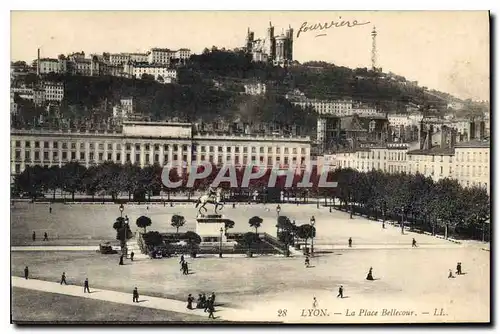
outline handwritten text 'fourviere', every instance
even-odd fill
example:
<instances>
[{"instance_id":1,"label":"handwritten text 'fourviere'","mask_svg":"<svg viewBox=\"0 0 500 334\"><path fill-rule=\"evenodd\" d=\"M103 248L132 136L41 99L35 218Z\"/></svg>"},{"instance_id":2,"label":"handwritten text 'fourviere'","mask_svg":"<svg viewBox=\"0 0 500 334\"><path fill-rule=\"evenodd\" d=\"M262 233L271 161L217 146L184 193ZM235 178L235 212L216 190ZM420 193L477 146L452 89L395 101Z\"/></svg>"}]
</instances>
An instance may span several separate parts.
<instances>
[{"instance_id":1,"label":"handwritten text 'fourviere'","mask_svg":"<svg viewBox=\"0 0 500 334\"><path fill-rule=\"evenodd\" d=\"M371 22L359 22L356 20L351 21L347 21L341 20L343 18L339 16L339 21L332 21L324 23L318 23L308 24L308 21L303 22L297 33L297 38L303 33L310 31L321 30L319 31L327 30L333 27L337 28L344 27L351 28L357 26L365 25ZM327 35L323 33L315 36L317 37Z\"/></svg>"}]
</instances>

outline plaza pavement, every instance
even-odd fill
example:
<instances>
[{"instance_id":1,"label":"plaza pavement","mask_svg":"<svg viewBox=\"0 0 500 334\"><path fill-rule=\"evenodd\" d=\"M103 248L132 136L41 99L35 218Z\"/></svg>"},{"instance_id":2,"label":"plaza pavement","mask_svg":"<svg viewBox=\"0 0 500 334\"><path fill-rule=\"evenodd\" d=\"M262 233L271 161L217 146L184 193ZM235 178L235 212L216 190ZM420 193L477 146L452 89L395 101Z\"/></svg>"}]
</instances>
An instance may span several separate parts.
<instances>
[{"instance_id":1,"label":"plaza pavement","mask_svg":"<svg viewBox=\"0 0 500 334\"><path fill-rule=\"evenodd\" d=\"M200 309L195 309L191 310L187 309L187 302L164 298L142 295L139 287L139 303L132 302L132 288L130 293L126 293L108 290L90 288L91 293L83 293L83 286L69 285L62 285L59 283L33 279L26 279L12 275L12 286L14 287L78 297L98 300L149 308L186 314L195 315L207 318L209 314ZM217 307L216 305L214 314L218 320L235 321L260 321L251 312L239 309L232 309L224 307Z\"/></svg>"}]
</instances>

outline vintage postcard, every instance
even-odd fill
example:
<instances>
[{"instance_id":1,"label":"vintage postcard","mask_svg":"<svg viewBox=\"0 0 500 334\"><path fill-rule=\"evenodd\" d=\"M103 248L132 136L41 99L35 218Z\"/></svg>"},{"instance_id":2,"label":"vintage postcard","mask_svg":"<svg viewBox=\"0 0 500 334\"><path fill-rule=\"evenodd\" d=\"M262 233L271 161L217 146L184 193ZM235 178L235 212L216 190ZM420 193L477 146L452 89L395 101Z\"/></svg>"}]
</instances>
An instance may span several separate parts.
<instances>
[{"instance_id":1,"label":"vintage postcard","mask_svg":"<svg viewBox=\"0 0 500 334\"><path fill-rule=\"evenodd\" d=\"M244 323L347 324L484 323L491 322L490 251L490 19L488 11L267 11L12 11L11 18L10 108L11 254L11 322L17 324L145 323L150 324Z\"/></svg>"}]
</instances>

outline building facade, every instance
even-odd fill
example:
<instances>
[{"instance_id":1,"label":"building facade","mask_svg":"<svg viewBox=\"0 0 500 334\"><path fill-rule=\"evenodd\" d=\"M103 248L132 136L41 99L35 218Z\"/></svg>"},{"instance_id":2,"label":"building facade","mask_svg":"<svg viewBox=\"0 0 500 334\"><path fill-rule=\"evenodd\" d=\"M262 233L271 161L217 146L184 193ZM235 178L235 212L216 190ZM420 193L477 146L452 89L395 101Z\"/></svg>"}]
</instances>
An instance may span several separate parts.
<instances>
[{"instance_id":1,"label":"building facade","mask_svg":"<svg viewBox=\"0 0 500 334\"><path fill-rule=\"evenodd\" d=\"M42 87L44 91L46 101L55 101L59 102L63 100L64 96L64 84L61 82L42 82Z\"/></svg>"},{"instance_id":2,"label":"building facade","mask_svg":"<svg viewBox=\"0 0 500 334\"><path fill-rule=\"evenodd\" d=\"M325 100L305 99L297 101L291 101L292 105L297 105L303 108L312 107L318 114L322 114L340 116L349 116L353 114L353 100Z\"/></svg>"},{"instance_id":3,"label":"building facade","mask_svg":"<svg viewBox=\"0 0 500 334\"><path fill-rule=\"evenodd\" d=\"M172 161L185 161L188 166L194 161L199 162L204 161L219 164L229 163L239 166L252 163L272 165L279 164L285 168L291 164L308 163L310 159L310 137L235 135L222 135L194 134L192 124L187 123L139 122L124 122L122 132L75 132L24 130L11 130L11 174L19 174L28 166L61 166L71 161L77 161L86 167L108 161L137 164L142 167L155 164L163 165Z\"/></svg>"},{"instance_id":4,"label":"building facade","mask_svg":"<svg viewBox=\"0 0 500 334\"><path fill-rule=\"evenodd\" d=\"M168 68L168 66L159 64L137 63L129 63L124 65L124 73L129 77L134 77L138 79L142 78L143 74L147 74L153 76L155 80L164 83L171 83L177 80L177 70Z\"/></svg>"},{"instance_id":5,"label":"building facade","mask_svg":"<svg viewBox=\"0 0 500 334\"><path fill-rule=\"evenodd\" d=\"M253 84L248 84L244 85L245 93L245 94L250 95L265 95L266 91L266 84L262 83L257 83Z\"/></svg>"}]
</instances>

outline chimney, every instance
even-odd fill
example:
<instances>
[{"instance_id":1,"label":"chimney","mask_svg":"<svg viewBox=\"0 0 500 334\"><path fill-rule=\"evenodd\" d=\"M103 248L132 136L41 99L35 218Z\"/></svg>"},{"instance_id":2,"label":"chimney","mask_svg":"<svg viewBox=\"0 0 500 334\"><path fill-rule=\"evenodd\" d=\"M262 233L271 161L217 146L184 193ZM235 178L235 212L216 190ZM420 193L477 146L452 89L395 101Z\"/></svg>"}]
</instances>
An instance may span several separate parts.
<instances>
[{"instance_id":1,"label":"chimney","mask_svg":"<svg viewBox=\"0 0 500 334\"><path fill-rule=\"evenodd\" d=\"M479 138L481 141L484 140L485 136L485 121L483 120L481 120L479 124Z\"/></svg>"},{"instance_id":2,"label":"chimney","mask_svg":"<svg viewBox=\"0 0 500 334\"><path fill-rule=\"evenodd\" d=\"M40 48L38 48L37 51L37 75L40 76Z\"/></svg>"},{"instance_id":3,"label":"chimney","mask_svg":"<svg viewBox=\"0 0 500 334\"><path fill-rule=\"evenodd\" d=\"M474 119L473 118L470 120L469 127L469 136L468 141L475 139L476 132Z\"/></svg>"},{"instance_id":4,"label":"chimney","mask_svg":"<svg viewBox=\"0 0 500 334\"><path fill-rule=\"evenodd\" d=\"M427 133L425 145L424 149L426 150L430 150L432 147L432 140L433 128L432 124L430 125L429 125L427 129Z\"/></svg>"},{"instance_id":5,"label":"chimney","mask_svg":"<svg viewBox=\"0 0 500 334\"><path fill-rule=\"evenodd\" d=\"M460 135L456 129L451 129L450 138L450 148L454 148L456 143L457 143L457 137L460 136Z\"/></svg>"},{"instance_id":6,"label":"chimney","mask_svg":"<svg viewBox=\"0 0 500 334\"><path fill-rule=\"evenodd\" d=\"M422 150L424 149L424 144L426 139L425 137L426 133L424 129L424 123L421 121L419 125L418 134L419 145L419 149Z\"/></svg>"},{"instance_id":7,"label":"chimney","mask_svg":"<svg viewBox=\"0 0 500 334\"><path fill-rule=\"evenodd\" d=\"M440 147L443 148L445 148L447 145L448 129L447 127L443 125L441 128L441 143Z\"/></svg>"}]
</instances>

